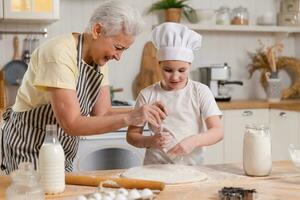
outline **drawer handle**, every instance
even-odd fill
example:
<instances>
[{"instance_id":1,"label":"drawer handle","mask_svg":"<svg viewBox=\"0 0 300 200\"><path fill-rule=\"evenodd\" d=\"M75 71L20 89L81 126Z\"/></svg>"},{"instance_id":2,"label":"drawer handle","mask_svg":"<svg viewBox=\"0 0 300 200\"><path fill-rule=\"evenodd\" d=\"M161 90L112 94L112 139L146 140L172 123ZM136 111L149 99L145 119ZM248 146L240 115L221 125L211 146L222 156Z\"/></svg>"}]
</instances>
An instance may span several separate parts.
<instances>
[{"instance_id":1,"label":"drawer handle","mask_svg":"<svg viewBox=\"0 0 300 200\"><path fill-rule=\"evenodd\" d=\"M281 117L287 117L287 114L284 112L280 112L279 115Z\"/></svg>"},{"instance_id":2,"label":"drawer handle","mask_svg":"<svg viewBox=\"0 0 300 200\"><path fill-rule=\"evenodd\" d=\"M252 116L253 114L253 112L251 111L244 111L242 114L242 116Z\"/></svg>"}]
</instances>

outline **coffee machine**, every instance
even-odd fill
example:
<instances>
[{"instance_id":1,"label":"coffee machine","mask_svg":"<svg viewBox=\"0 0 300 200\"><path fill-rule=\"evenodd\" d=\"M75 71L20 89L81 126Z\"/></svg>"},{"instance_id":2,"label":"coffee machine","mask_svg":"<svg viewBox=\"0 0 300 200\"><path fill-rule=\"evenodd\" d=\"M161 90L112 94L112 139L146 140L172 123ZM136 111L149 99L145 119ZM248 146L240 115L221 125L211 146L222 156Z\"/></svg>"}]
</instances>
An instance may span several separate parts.
<instances>
[{"instance_id":1,"label":"coffee machine","mask_svg":"<svg viewBox=\"0 0 300 200\"><path fill-rule=\"evenodd\" d=\"M200 77L199 75L200 80L199 81L204 84L210 87L211 90L217 102L218 101L230 101L231 97L229 93L229 88L224 85L232 84L243 85L243 81L234 81L230 80L231 74L231 67L226 63L223 64L212 65L205 67L201 67L197 69L199 69Z\"/></svg>"}]
</instances>

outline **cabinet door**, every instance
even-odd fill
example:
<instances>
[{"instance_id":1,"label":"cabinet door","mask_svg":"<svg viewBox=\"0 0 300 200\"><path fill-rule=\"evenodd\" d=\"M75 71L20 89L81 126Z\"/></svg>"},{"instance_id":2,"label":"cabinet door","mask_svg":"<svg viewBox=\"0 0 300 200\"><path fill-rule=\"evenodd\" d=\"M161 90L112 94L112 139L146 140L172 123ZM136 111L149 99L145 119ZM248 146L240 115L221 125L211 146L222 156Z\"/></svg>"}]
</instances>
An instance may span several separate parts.
<instances>
[{"instance_id":1,"label":"cabinet door","mask_svg":"<svg viewBox=\"0 0 300 200\"><path fill-rule=\"evenodd\" d=\"M297 143L299 140L298 132L299 128L298 119L298 112L271 109L270 112L271 133L272 145L272 159L275 160L284 160L289 159L288 146L291 143Z\"/></svg>"},{"instance_id":2,"label":"cabinet door","mask_svg":"<svg viewBox=\"0 0 300 200\"><path fill-rule=\"evenodd\" d=\"M3 0L0 0L0 20L4 19L3 18Z\"/></svg>"},{"instance_id":3,"label":"cabinet door","mask_svg":"<svg viewBox=\"0 0 300 200\"><path fill-rule=\"evenodd\" d=\"M20 21L24 20L41 21L45 20L46 21L50 20L50 21L59 19L59 0L4 0L4 19L7 20L20 20Z\"/></svg>"},{"instance_id":4,"label":"cabinet door","mask_svg":"<svg viewBox=\"0 0 300 200\"><path fill-rule=\"evenodd\" d=\"M245 128L246 124L262 124L269 125L269 109L252 109L250 110L226 110L224 113L224 123L225 127L224 128L225 132L224 139L224 163L239 162L243 162L243 140Z\"/></svg>"}]
</instances>

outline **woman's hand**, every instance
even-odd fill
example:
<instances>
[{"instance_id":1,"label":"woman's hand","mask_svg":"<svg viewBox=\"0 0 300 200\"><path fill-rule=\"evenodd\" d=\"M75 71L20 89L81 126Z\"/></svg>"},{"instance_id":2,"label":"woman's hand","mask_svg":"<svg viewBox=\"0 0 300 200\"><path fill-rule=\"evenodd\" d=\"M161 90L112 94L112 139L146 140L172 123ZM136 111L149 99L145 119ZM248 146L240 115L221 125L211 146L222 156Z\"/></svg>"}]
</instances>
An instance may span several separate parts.
<instances>
[{"instance_id":1,"label":"woman's hand","mask_svg":"<svg viewBox=\"0 0 300 200\"><path fill-rule=\"evenodd\" d=\"M138 126L144 125L147 122L154 126L155 127L160 127L160 125L163 119L165 119L167 115L167 112L165 106L160 102L156 102L153 104L146 104L139 108L135 109L128 114L125 118L125 121L127 125Z\"/></svg>"},{"instance_id":2,"label":"woman's hand","mask_svg":"<svg viewBox=\"0 0 300 200\"><path fill-rule=\"evenodd\" d=\"M188 154L192 152L196 146L195 138L194 137L196 136L191 136L184 139L179 143L172 148L167 152L167 154L179 156L177 155L184 155Z\"/></svg>"}]
</instances>

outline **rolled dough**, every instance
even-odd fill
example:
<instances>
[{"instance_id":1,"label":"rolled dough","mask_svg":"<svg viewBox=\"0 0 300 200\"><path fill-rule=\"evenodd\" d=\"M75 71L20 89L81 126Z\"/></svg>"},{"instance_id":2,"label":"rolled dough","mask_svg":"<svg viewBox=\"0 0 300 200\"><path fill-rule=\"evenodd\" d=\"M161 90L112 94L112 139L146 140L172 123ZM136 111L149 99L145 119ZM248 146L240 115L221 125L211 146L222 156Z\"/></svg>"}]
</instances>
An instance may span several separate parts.
<instances>
[{"instance_id":1,"label":"rolled dough","mask_svg":"<svg viewBox=\"0 0 300 200\"><path fill-rule=\"evenodd\" d=\"M147 180L160 181L165 183L166 184L181 184L186 183L197 182L205 180L208 176L206 174L198 170L196 167L183 165L163 164L159 164L157 165L149 165L137 167L134 167L127 170L121 174L122 177Z\"/></svg>"}]
</instances>

